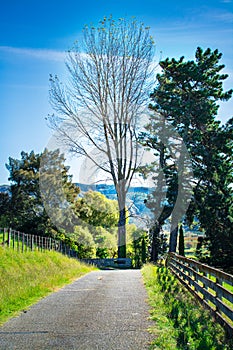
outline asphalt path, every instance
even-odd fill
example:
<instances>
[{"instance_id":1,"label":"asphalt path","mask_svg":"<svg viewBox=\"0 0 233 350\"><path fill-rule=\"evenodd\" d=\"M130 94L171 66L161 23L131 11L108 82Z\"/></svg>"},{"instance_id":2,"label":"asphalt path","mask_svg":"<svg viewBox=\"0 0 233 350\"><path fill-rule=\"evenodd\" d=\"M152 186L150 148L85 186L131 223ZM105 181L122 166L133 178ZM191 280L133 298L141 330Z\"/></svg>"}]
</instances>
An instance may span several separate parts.
<instances>
[{"instance_id":1,"label":"asphalt path","mask_svg":"<svg viewBox=\"0 0 233 350\"><path fill-rule=\"evenodd\" d=\"M11 319L0 328L0 350L48 350L52 349L61 350L92 350L96 349L105 350L142 350L149 349L150 335L147 330L151 324L149 320L149 309L146 302L147 296L142 280L141 272L137 270L103 270L90 273L41 300L30 308L27 312L23 312L17 317Z\"/></svg>"}]
</instances>

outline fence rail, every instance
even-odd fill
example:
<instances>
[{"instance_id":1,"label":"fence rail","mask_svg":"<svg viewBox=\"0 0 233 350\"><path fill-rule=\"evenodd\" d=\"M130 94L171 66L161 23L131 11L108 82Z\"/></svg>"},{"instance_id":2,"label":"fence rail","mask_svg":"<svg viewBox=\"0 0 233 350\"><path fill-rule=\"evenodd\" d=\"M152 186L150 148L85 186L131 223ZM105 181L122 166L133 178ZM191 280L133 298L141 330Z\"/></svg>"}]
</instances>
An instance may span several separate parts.
<instances>
[{"instance_id":1,"label":"fence rail","mask_svg":"<svg viewBox=\"0 0 233 350\"><path fill-rule=\"evenodd\" d=\"M180 256L174 253L170 253L167 264L171 271L189 291L211 311L218 322L221 323L231 337L233 336L233 276L229 274L225 273L220 270L198 262L197 261Z\"/></svg>"},{"instance_id":2,"label":"fence rail","mask_svg":"<svg viewBox=\"0 0 233 350\"><path fill-rule=\"evenodd\" d=\"M68 256L78 258L78 254L77 251L73 250L66 244L60 240L57 240L50 237L46 237L37 235L26 234L9 228L0 228L0 244L7 247L20 252L35 251L39 251L52 250L57 251Z\"/></svg>"}]
</instances>

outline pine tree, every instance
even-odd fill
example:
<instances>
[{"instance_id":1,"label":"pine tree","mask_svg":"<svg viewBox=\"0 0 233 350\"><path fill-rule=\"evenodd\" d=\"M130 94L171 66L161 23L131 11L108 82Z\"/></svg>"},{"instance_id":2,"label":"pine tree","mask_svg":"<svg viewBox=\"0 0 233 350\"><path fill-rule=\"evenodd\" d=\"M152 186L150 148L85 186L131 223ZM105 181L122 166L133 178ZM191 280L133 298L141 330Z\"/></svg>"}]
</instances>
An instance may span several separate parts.
<instances>
[{"instance_id":1,"label":"pine tree","mask_svg":"<svg viewBox=\"0 0 233 350\"><path fill-rule=\"evenodd\" d=\"M203 228L205 228L212 256L214 262L214 246L221 256L230 255L226 247L220 246L215 241L222 241L219 237L224 234L225 229L232 223L232 197L229 185L231 176L229 148L232 153L232 136L231 121L227 124L225 132L220 126L220 122L215 119L219 109L218 101L228 101L232 94L232 90L224 92L223 87L223 81L227 78L227 74L220 74L225 65L218 63L223 55L216 50L212 51L208 48L205 52L201 48L197 48L194 61L185 61L183 56L178 60L168 58L160 63L163 72L157 75L158 84L151 95L152 101L150 107L155 113L163 116L167 122L174 126L175 130L180 134L191 157L195 184L192 207L192 213L196 212ZM176 230L170 234L172 240L179 223L176 222ZM225 221L221 216L221 211L227 217ZM233 239L228 233L228 242ZM215 231L217 226L219 234ZM224 192L229 194L224 197ZM174 246L170 251L174 251Z\"/></svg>"},{"instance_id":2,"label":"pine tree","mask_svg":"<svg viewBox=\"0 0 233 350\"><path fill-rule=\"evenodd\" d=\"M65 195L66 202L73 203L80 189L71 182L71 178L68 174L68 169L64 164L64 156L57 151L45 151L40 154L36 154L33 150L29 153L25 152L21 152L21 159L9 158L9 162L6 166L9 171L10 191L10 198L8 208L8 225L14 229L28 233L40 235L50 235L57 232L56 226L52 224L49 216L45 209L44 202L42 196L46 197L47 202L51 205L57 204L58 207L62 205L59 197L54 189L59 188ZM41 164L42 158L45 161L46 167L51 169L50 174L46 168L43 174ZM69 212L67 215L60 218L67 226L69 222ZM43 178L44 191L41 195L40 179ZM62 183L56 183L56 173L59 179L62 179Z\"/></svg>"}]
</instances>

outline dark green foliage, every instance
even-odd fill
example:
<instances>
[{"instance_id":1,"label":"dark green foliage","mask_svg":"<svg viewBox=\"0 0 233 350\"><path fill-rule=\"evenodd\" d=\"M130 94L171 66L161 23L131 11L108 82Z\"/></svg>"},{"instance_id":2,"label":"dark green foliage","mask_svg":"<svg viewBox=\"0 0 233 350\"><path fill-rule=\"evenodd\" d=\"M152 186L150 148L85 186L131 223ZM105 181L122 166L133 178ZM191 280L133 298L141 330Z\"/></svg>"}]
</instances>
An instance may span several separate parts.
<instances>
[{"instance_id":1,"label":"dark green foliage","mask_svg":"<svg viewBox=\"0 0 233 350\"><path fill-rule=\"evenodd\" d=\"M41 176L46 186L46 197L50 199L50 204L56 205L55 201L57 200L57 206L61 205L58 198L54 195L54 189L60 185L62 190L66 193L66 200L71 204L79 193L79 189L71 183L71 178L68 174L68 169L64 164L64 156L57 151L49 152L46 149L42 154L35 154L33 150L31 153L21 152L21 159L17 159L9 158L9 162L6 166L10 174L9 179L11 183L6 215L8 220L8 226L20 231L40 235L53 235L58 232L57 228L52 224L50 219L44 208L43 200L41 196L39 177ZM52 169L51 175L48 170L41 172L40 166L42 157L47 159L47 167ZM56 173L62 178L62 183L56 184ZM62 217L60 219L69 223L69 215L66 218Z\"/></svg>"},{"instance_id":2,"label":"dark green foliage","mask_svg":"<svg viewBox=\"0 0 233 350\"><path fill-rule=\"evenodd\" d=\"M233 245L233 217L232 164L232 127L233 123L230 119L226 125L221 126L219 122L215 120L219 108L218 101L228 101L232 94L232 90L223 91L223 82L228 76L221 73L224 65L218 63L223 55L216 50L212 51L208 49L204 51L200 48L197 48L194 61L185 61L183 56L178 60L168 58L160 63L163 72L157 75L158 83L154 91L151 95L152 101L150 107L155 113L155 121L158 113L180 134L190 155L194 176L192 181L194 185L194 192L188 214L189 223L191 223L195 215L200 222L201 226L205 231L206 239L210 253L210 258L208 262L214 265L226 267L233 265L232 255ZM168 186L167 191L172 193L171 202L176 199L177 191L174 187ZM158 151L158 142L151 143L149 137L146 146ZM152 116L150 124L152 128L154 122ZM173 236L174 228L171 235L171 239L177 239ZM155 128L152 135L156 135Z\"/></svg>"},{"instance_id":3,"label":"dark green foliage","mask_svg":"<svg viewBox=\"0 0 233 350\"><path fill-rule=\"evenodd\" d=\"M210 252L210 258L200 255L201 260L216 266L227 268L233 266L233 258L232 254L233 248L233 191L232 187L233 179L232 167L233 159L232 152L233 130L233 120L230 120L226 125L218 128L209 133L206 143L206 156L203 160L203 164L198 175L200 180L194 191L194 199L188 211L188 217L191 222L195 214L196 215L205 231L205 238L204 242Z\"/></svg>"},{"instance_id":4,"label":"dark green foliage","mask_svg":"<svg viewBox=\"0 0 233 350\"><path fill-rule=\"evenodd\" d=\"M109 253L107 248L97 248L96 253L96 257L102 259L104 259L109 257Z\"/></svg>"},{"instance_id":5,"label":"dark green foliage","mask_svg":"<svg viewBox=\"0 0 233 350\"><path fill-rule=\"evenodd\" d=\"M21 152L21 160L9 158L9 162L6 166L10 173L9 178L11 182L10 191L10 202L8 214L9 226L15 229L31 233L37 228L39 218L43 210L39 192L39 171L40 161L39 156L32 152L29 154L25 152Z\"/></svg>"},{"instance_id":6,"label":"dark green foliage","mask_svg":"<svg viewBox=\"0 0 233 350\"><path fill-rule=\"evenodd\" d=\"M163 257L167 250L167 239L162 230L161 225L160 227L157 221L154 225L152 225L149 231L149 235L151 244L151 255L150 260L154 262L155 262L159 261L157 260Z\"/></svg>"},{"instance_id":7,"label":"dark green foliage","mask_svg":"<svg viewBox=\"0 0 233 350\"><path fill-rule=\"evenodd\" d=\"M204 241L203 237L198 237L197 245L196 247L196 251L195 253L198 259L201 260L203 257L203 245Z\"/></svg>"},{"instance_id":8,"label":"dark green foliage","mask_svg":"<svg viewBox=\"0 0 233 350\"><path fill-rule=\"evenodd\" d=\"M145 126L146 132L141 133L139 139L140 143L147 149L152 151L157 159L154 163L138 168L138 171L146 178L149 174L153 174L153 178L155 186L154 190L145 201L146 206L150 209L153 214L153 219L150 229L151 261L156 262L158 259L159 255L163 254L167 247L164 240L164 235L162 231L162 227L173 211L177 197L178 189L178 170L172 155L175 143L175 137L173 133L173 129L169 128L165 119L156 114L150 117L150 122ZM170 190L165 191L165 187Z\"/></svg>"},{"instance_id":9,"label":"dark green foliage","mask_svg":"<svg viewBox=\"0 0 233 350\"><path fill-rule=\"evenodd\" d=\"M52 222L54 223L59 231L73 232L75 225L78 225L78 219L74 212L74 205L77 199L77 197L80 191L76 185L72 183L72 176L68 174L69 167L64 165L65 160L64 155L59 153L59 150L49 151L45 150L41 155L40 168L40 194L43 200L43 204L46 211L50 217Z\"/></svg>"},{"instance_id":10,"label":"dark green foliage","mask_svg":"<svg viewBox=\"0 0 233 350\"><path fill-rule=\"evenodd\" d=\"M10 199L9 193L0 193L0 227L2 227L3 228L8 226L9 219L9 215Z\"/></svg>"},{"instance_id":11,"label":"dark green foliage","mask_svg":"<svg viewBox=\"0 0 233 350\"><path fill-rule=\"evenodd\" d=\"M141 249L142 253L141 255L142 257L142 264L146 263L147 259L147 254L148 256L147 251L148 251L147 247L148 249L147 245L149 244L146 244L146 238L144 237L142 237Z\"/></svg>"},{"instance_id":12,"label":"dark green foliage","mask_svg":"<svg viewBox=\"0 0 233 350\"><path fill-rule=\"evenodd\" d=\"M130 255L132 259L132 264L134 268L141 268L143 264L147 263L148 257L148 242L149 244L147 232L146 234L143 230L135 230L132 235L133 242L132 243L132 251Z\"/></svg>"},{"instance_id":13,"label":"dark green foliage","mask_svg":"<svg viewBox=\"0 0 233 350\"><path fill-rule=\"evenodd\" d=\"M220 74L220 72L225 66L218 63L223 55L216 50L212 52L209 48L203 52L202 48L197 48L195 56L195 61L184 61L184 56L177 60L168 58L160 63L162 70L162 74L157 74L158 85L151 96L154 103L152 107L155 111L163 114L169 119L178 130L188 145L189 140L190 146L202 138L202 134L217 114L218 108L216 101L220 100L225 101L229 99L232 94L232 90L225 92L223 90L223 81L227 78L227 74Z\"/></svg>"}]
</instances>

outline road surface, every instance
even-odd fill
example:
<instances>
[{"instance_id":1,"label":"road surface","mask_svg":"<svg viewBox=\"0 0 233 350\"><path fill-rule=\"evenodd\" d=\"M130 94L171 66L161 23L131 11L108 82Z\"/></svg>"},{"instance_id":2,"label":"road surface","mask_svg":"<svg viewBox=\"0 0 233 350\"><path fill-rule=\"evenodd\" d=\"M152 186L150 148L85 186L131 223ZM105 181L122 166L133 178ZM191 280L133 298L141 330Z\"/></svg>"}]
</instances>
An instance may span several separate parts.
<instances>
[{"instance_id":1,"label":"road surface","mask_svg":"<svg viewBox=\"0 0 233 350\"><path fill-rule=\"evenodd\" d=\"M142 282L141 272L137 270L103 270L90 273L41 300L27 311L22 313L17 317L11 319L0 328L0 350L7 350L56 350L93 350L97 349L104 350L143 350L149 348L150 336L147 330L150 326L148 306L146 302L147 295Z\"/></svg>"}]
</instances>

